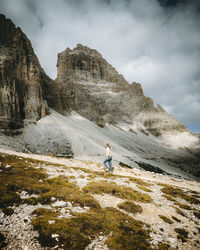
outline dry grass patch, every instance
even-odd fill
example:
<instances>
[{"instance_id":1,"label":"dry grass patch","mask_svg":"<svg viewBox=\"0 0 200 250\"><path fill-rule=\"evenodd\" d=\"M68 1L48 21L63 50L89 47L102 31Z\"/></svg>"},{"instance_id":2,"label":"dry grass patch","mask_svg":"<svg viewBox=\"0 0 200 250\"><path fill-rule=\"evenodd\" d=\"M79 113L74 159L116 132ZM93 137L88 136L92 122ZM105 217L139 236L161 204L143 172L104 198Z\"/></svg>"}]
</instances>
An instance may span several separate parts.
<instances>
[{"instance_id":1,"label":"dry grass patch","mask_svg":"<svg viewBox=\"0 0 200 250\"><path fill-rule=\"evenodd\" d=\"M144 181L141 179L133 177L129 177L129 180L134 183L139 185L149 187L153 185L149 183Z\"/></svg>"},{"instance_id":2,"label":"dry grass patch","mask_svg":"<svg viewBox=\"0 0 200 250\"><path fill-rule=\"evenodd\" d=\"M111 194L111 195L119 197L119 198L131 200L143 202L152 202L152 198L147 194L144 194L127 187L123 186L120 186L114 183L109 183L106 181L103 181L99 182L92 182L86 185L83 189L84 192L87 193L103 194L104 193Z\"/></svg>"},{"instance_id":3,"label":"dry grass patch","mask_svg":"<svg viewBox=\"0 0 200 250\"><path fill-rule=\"evenodd\" d=\"M176 205L183 209L190 210L191 210L193 209L189 206L188 205L177 202L175 202Z\"/></svg>"},{"instance_id":4,"label":"dry grass patch","mask_svg":"<svg viewBox=\"0 0 200 250\"><path fill-rule=\"evenodd\" d=\"M146 187L141 185L137 185L138 188L146 192L152 192L152 190L150 190L150 189Z\"/></svg>"},{"instance_id":5,"label":"dry grass patch","mask_svg":"<svg viewBox=\"0 0 200 250\"><path fill-rule=\"evenodd\" d=\"M51 198L53 197L59 200L69 201L78 205L83 206L87 206L91 208L98 208L99 206L98 202L91 196L84 193L80 191L79 187L74 183L70 182L69 177L60 176L52 179L48 179L48 176L42 168L37 169L33 167L35 163L31 160L8 155L0 156L0 160L1 164L0 169L3 171L0 171L1 184L0 197L0 208L8 208L9 206L18 205L25 203L35 205L39 202L42 204L52 204ZM20 196L21 191L25 191L29 194L37 194L39 198L32 197L25 199L21 199ZM38 161L36 165L38 167ZM9 165L11 167L5 167Z\"/></svg>"},{"instance_id":6,"label":"dry grass patch","mask_svg":"<svg viewBox=\"0 0 200 250\"><path fill-rule=\"evenodd\" d=\"M162 215L159 215L160 218L165 222L169 224L173 224L173 221L167 217Z\"/></svg>"},{"instance_id":7,"label":"dry grass patch","mask_svg":"<svg viewBox=\"0 0 200 250\"><path fill-rule=\"evenodd\" d=\"M176 198L180 198L183 199L192 204L199 204L199 200L191 195L188 194L179 188L175 188L168 185L164 185L164 187L160 190L164 193L168 195Z\"/></svg>"},{"instance_id":8,"label":"dry grass patch","mask_svg":"<svg viewBox=\"0 0 200 250\"><path fill-rule=\"evenodd\" d=\"M175 220L175 221L180 223L182 221L180 220L174 216L172 216L172 219Z\"/></svg>"},{"instance_id":9,"label":"dry grass patch","mask_svg":"<svg viewBox=\"0 0 200 250\"><path fill-rule=\"evenodd\" d=\"M129 201L124 201L126 202L123 202L117 205L119 208L124 210L130 213L142 213L142 208L141 206Z\"/></svg>"},{"instance_id":10,"label":"dry grass patch","mask_svg":"<svg viewBox=\"0 0 200 250\"><path fill-rule=\"evenodd\" d=\"M104 209L92 210L86 213L78 214L74 218L70 218L56 219L53 214L51 219L49 212L45 213L39 213L37 218L33 219L33 225L35 230L38 230L39 234L39 240L42 246L49 247L55 247L57 245L63 249L85 249L88 244L90 244L93 239L100 234L105 236L109 235L106 243L110 249L132 249L133 245L137 249L151 249L149 242L150 239L149 232L143 228L144 224L113 208L108 208ZM58 242L50 236L53 234L58 234ZM49 224L48 221L53 218L55 220L55 224Z\"/></svg>"},{"instance_id":11,"label":"dry grass patch","mask_svg":"<svg viewBox=\"0 0 200 250\"><path fill-rule=\"evenodd\" d=\"M170 196L168 195L162 195L163 197L170 201L175 202L176 202L176 200Z\"/></svg>"},{"instance_id":12,"label":"dry grass patch","mask_svg":"<svg viewBox=\"0 0 200 250\"><path fill-rule=\"evenodd\" d=\"M37 194L48 191L44 184L39 181L44 180L47 176L44 171L40 169L36 169L29 165L33 162L26 159L19 159L18 157L7 155L0 155L0 160L1 164L0 169L2 170L0 173L1 184L0 197L0 208L5 208L14 205L18 205L24 202L26 200L21 199L19 193L22 191L26 191L31 194Z\"/></svg>"}]
</instances>

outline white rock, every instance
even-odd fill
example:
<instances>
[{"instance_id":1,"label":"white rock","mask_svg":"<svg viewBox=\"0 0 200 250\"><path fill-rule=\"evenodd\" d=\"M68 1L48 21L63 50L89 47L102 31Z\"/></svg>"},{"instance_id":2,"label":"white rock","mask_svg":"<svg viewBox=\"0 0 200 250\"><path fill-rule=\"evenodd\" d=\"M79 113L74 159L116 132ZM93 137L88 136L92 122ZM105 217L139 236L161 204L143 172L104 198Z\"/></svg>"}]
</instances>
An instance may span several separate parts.
<instances>
[{"instance_id":1,"label":"white rock","mask_svg":"<svg viewBox=\"0 0 200 250\"><path fill-rule=\"evenodd\" d=\"M51 205L54 207L66 207L67 206L67 202L63 201L57 201L53 204Z\"/></svg>"},{"instance_id":2,"label":"white rock","mask_svg":"<svg viewBox=\"0 0 200 250\"><path fill-rule=\"evenodd\" d=\"M50 224L54 224L55 222L55 220L49 220L48 223Z\"/></svg>"},{"instance_id":3,"label":"white rock","mask_svg":"<svg viewBox=\"0 0 200 250\"><path fill-rule=\"evenodd\" d=\"M60 236L57 234L52 234L51 236L52 238L56 238Z\"/></svg>"},{"instance_id":4,"label":"white rock","mask_svg":"<svg viewBox=\"0 0 200 250\"><path fill-rule=\"evenodd\" d=\"M51 197L50 200L51 201L56 201L56 198L55 197Z\"/></svg>"}]
</instances>

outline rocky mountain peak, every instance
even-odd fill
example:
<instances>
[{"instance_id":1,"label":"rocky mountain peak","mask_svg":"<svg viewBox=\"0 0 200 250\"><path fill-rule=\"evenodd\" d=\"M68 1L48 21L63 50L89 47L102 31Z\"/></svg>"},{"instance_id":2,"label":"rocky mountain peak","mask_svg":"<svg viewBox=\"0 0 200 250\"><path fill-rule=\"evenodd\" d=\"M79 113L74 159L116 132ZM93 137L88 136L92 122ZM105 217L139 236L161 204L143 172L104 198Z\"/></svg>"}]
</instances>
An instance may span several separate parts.
<instances>
[{"instance_id":1,"label":"rocky mountain peak","mask_svg":"<svg viewBox=\"0 0 200 250\"><path fill-rule=\"evenodd\" d=\"M13 24L11 20L7 19L4 15L0 15L0 82L1 80L0 89L0 131L8 134L13 133L18 133L20 128L21 128L26 124L30 122L34 122L45 116L48 111L47 103L44 99L44 91L43 86L46 78L48 78L41 67L39 62L32 48L31 43L23 32Z\"/></svg>"},{"instance_id":2,"label":"rocky mountain peak","mask_svg":"<svg viewBox=\"0 0 200 250\"><path fill-rule=\"evenodd\" d=\"M30 40L29 40L19 27L16 27L10 19L6 19L5 15L1 14L0 15L0 31L1 29L0 38L0 46L14 48L19 49L23 49L27 50L30 54L33 53L34 53L32 47Z\"/></svg>"},{"instance_id":3,"label":"rocky mountain peak","mask_svg":"<svg viewBox=\"0 0 200 250\"><path fill-rule=\"evenodd\" d=\"M82 44L77 44L77 46L72 50L68 48L61 53L58 54L58 60L57 64L58 70L57 80L62 81L73 77L74 80L81 80L92 81L97 83L100 81L106 81L112 83L124 84L127 85L128 83L123 76L118 73L115 68L111 65L103 58L101 54L94 49L90 49L89 47L81 45Z\"/></svg>"}]
</instances>

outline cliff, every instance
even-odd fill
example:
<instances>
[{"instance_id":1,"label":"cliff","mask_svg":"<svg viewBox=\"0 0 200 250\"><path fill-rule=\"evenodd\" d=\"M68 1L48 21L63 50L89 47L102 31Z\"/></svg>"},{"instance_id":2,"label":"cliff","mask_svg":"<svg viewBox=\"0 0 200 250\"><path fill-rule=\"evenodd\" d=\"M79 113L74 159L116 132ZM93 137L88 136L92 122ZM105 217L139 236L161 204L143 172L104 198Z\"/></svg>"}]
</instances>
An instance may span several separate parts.
<instances>
[{"instance_id":1,"label":"cliff","mask_svg":"<svg viewBox=\"0 0 200 250\"><path fill-rule=\"evenodd\" d=\"M0 131L6 134L15 134L20 133L24 125L35 122L48 114L48 110L47 99L51 106L55 106L53 102L51 93L47 91L47 86L54 85L49 77L45 73L41 67L37 57L33 51L31 43L24 33L20 29L15 27L11 20L6 19L4 15L0 15L0 93ZM60 104L57 100L57 106Z\"/></svg>"}]
</instances>

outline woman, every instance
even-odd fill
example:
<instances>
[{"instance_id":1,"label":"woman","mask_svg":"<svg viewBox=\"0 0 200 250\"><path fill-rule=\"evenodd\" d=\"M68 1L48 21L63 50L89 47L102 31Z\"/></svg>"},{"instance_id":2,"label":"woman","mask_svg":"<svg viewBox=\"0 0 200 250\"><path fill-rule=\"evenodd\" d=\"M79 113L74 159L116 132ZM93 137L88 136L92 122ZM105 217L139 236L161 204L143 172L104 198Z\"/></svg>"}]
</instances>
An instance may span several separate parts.
<instances>
[{"instance_id":1,"label":"woman","mask_svg":"<svg viewBox=\"0 0 200 250\"><path fill-rule=\"evenodd\" d=\"M112 164L112 159L111 148L110 143L106 142L103 144L105 145L106 157L106 158L103 163L104 163L104 165L106 169L108 168L107 163L108 161L109 168L109 172L112 172L113 171Z\"/></svg>"}]
</instances>

